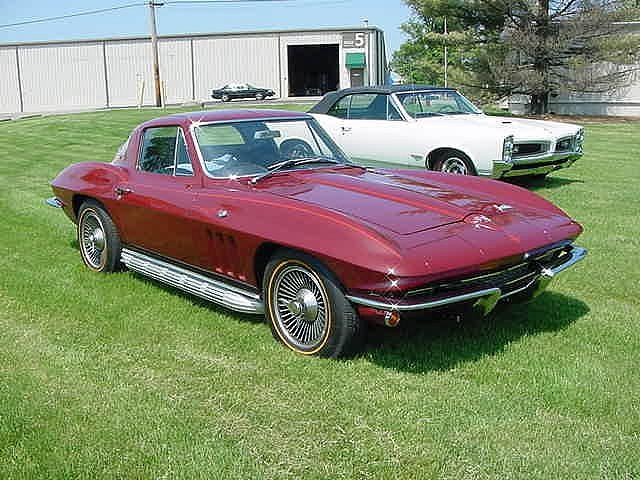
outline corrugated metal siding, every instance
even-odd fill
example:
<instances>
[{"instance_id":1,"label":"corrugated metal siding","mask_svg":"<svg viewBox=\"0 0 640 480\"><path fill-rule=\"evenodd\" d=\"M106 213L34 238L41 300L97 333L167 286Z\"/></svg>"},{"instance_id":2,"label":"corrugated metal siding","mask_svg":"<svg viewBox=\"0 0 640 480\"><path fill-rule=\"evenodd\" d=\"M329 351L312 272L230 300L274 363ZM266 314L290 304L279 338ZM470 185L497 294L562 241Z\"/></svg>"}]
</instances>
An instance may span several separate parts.
<instances>
[{"instance_id":1,"label":"corrugated metal siding","mask_svg":"<svg viewBox=\"0 0 640 480\"><path fill-rule=\"evenodd\" d=\"M63 42L7 45L0 47L0 113L20 112L20 85L22 85L23 111L28 112L126 106L138 105L141 84L144 79L144 105L153 105L155 96L151 65L151 44L148 38L128 38ZM174 104L193 100L210 101L210 90L227 84L246 82L272 89L281 97L288 97L288 69L287 46L292 45L339 44L340 87L349 87L350 76L345 64L346 51L342 47L342 32L361 30L348 28L344 30L322 31L294 31L254 32L242 34L201 35L159 38L160 74L165 86L167 103ZM369 49L349 49L349 51L367 53L368 66L365 76L365 82L380 80L377 72L381 59L374 58L382 54L377 47L375 31L369 31ZM16 50L20 60L20 77L16 66Z\"/></svg>"},{"instance_id":2,"label":"corrugated metal siding","mask_svg":"<svg viewBox=\"0 0 640 480\"><path fill-rule=\"evenodd\" d=\"M164 85L167 103L181 103L192 99L192 75L191 60L190 39L172 39L170 40L160 40L158 48L159 52L160 76Z\"/></svg>"},{"instance_id":3,"label":"corrugated metal siding","mask_svg":"<svg viewBox=\"0 0 640 480\"><path fill-rule=\"evenodd\" d=\"M193 40L194 49L195 93L197 100L203 100L210 99L211 90L225 85L229 83L249 83L260 87L273 89L278 92L279 77L278 54L278 39L276 34L267 36L229 37L202 39L198 38Z\"/></svg>"},{"instance_id":4,"label":"corrugated metal siding","mask_svg":"<svg viewBox=\"0 0 640 480\"><path fill-rule=\"evenodd\" d=\"M16 58L16 47L10 47L8 48L0 48L0 70L2 73L0 77L0 113L14 113L20 111L19 87L18 82L18 72Z\"/></svg>"},{"instance_id":5,"label":"corrugated metal siding","mask_svg":"<svg viewBox=\"0 0 640 480\"><path fill-rule=\"evenodd\" d=\"M154 103L154 86L150 60L152 53L150 41L128 41L110 41L106 43L107 72L110 106L133 106L138 104L138 99L141 83L144 79L144 97L143 104L150 105Z\"/></svg>"},{"instance_id":6,"label":"corrugated metal siding","mask_svg":"<svg viewBox=\"0 0 640 480\"><path fill-rule=\"evenodd\" d=\"M24 111L43 111L65 109L105 107L106 103L104 83L104 67L101 43L29 46L19 48L19 57L24 107Z\"/></svg>"}]
</instances>

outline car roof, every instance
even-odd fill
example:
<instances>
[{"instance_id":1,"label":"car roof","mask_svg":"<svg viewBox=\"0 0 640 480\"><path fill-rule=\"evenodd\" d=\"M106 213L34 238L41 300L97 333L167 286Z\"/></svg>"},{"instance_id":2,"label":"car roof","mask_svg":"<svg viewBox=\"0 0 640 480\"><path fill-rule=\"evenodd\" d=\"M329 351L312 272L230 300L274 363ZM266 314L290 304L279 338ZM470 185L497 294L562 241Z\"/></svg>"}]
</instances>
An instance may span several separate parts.
<instances>
[{"instance_id":1,"label":"car roof","mask_svg":"<svg viewBox=\"0 0 640 480\"><path fill-rule=\"evenodd\" d=\"M234 121L260 120L279 119L298 119L311 118L308 114L301 112L282 110L260 109L222 109L218 110L213 110L190 112L176 114L160 117L146 122L141 125L142 129L154 126L178 125L187 126L193 123L198 123Z\"/></svg>"},{"instance_id":2,"label":"car roof","mask_svg":"<svg viewBox=\"0 0 640 480\"><path fill-rule=\"evenodd\" d=\"M330 108L338 101L345 96L355 94L385 94L409 92L429 90L430 91L456 91L456 88L441 87L417 84L410 84L406 85L391 85L362 87L348 88L337 91L327 93L320 102L310 109L308 113L327 113Z\"/></svg>"}]
</instances>

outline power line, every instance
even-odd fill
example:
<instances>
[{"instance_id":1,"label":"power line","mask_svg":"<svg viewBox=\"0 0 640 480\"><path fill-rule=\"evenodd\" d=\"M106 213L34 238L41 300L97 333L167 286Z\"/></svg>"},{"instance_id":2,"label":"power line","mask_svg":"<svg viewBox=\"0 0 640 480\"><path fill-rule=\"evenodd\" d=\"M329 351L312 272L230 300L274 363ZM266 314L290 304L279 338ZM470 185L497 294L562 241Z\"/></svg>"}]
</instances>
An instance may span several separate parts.
<instances>
[{"instance_id":1,"label":"power line","mask_svg":"<svg viewBox=\"0 0 640 480\"><path fill-rule=\"evenodd\" d=\"M146 3L132 3L124 5L101 9L81 12L51 17L29 20L8 24L4 24L0 25L0 28L3 28L16 26L54 21L69 18L98 14L140 6L146 5Z\"/></svg>"}]
</instances>

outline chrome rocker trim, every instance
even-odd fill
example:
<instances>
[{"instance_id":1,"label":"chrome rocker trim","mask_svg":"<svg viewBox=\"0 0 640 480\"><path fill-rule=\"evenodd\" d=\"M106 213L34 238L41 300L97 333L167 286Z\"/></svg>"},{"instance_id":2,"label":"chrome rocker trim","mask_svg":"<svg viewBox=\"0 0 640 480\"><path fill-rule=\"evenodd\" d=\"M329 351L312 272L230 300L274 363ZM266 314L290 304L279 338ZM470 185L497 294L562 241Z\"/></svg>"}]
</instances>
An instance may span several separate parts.
<instances>
[{"instance_id":1,"label":"chrome rocker trim","mask_svg":"<svg viewBox=\"0 0 640 480\"><path fill-rule=\"evenodd\" d=\"M241 288L208 277L176 265L124 247L121 254L121 262L131 270L154 279L158 281L209 301L239 312L254 314L264 314L264 305L259 295Z\"/></svg>"},{"instance_id":2,"label":"chrome rocker trim","mask_svg":"<svg viewBox=\"0 0 640 480\"><path fill-rule=\"evenodd\" d=\"M574 246L570 253L570 257L563 263L553 268L543 268L539 274L525 286L513 291L503 294L499 288L491 288L421 303L393 303L361 297L347 295L347 299L356 304L386 311L413 311L430 309L477 299L473 306L480 309L484 316L492 311L499 300L532 288L532 298L543 292L555 276L585 258L587 250L580 247Z\"/></svg>"}]
</instances>

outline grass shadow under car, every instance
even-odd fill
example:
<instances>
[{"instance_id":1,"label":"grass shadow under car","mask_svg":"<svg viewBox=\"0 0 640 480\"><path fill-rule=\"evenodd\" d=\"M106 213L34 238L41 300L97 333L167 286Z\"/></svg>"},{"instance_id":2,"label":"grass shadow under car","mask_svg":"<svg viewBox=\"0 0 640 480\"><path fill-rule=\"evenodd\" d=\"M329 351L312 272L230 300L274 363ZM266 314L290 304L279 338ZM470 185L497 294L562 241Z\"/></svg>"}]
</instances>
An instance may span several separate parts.
<instances>
[{"instance_id":1,"label":"grass shadow under car","mask_svg":"<svg viewBox=\"0 0 640 480\"><path fill-rule=\"evenodd\" d=\"M445 371L467 362L471 362L502 352L507 345L524 337L563 330L589 312L589 306L580 300L555 292L546 292L532 302L512 305L507 304L501 305L489 316L482 318L476 317L464 318L458 322L453 318L442 315L404 322L394 329L374 326L370 329L366 346L362 351L361 356L382 367L415 373L422 373L430 371Z\"/></svg>"}]
</instances>

